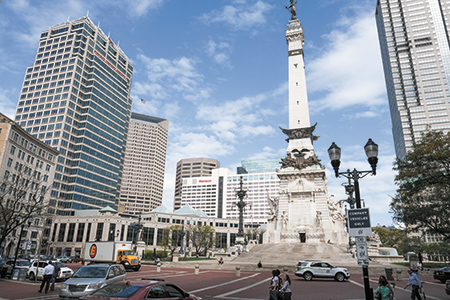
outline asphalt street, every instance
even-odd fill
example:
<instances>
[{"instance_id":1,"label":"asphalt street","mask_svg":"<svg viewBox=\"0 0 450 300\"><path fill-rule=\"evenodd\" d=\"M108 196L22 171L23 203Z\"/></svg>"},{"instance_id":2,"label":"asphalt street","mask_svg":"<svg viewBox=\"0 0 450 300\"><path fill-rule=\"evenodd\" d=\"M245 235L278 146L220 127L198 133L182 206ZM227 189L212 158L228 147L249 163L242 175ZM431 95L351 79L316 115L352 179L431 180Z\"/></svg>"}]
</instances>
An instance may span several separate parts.
<instances>
[{"instance_id":1,"label":"asphalt street","mask_svg":"<svg viewBox=\"0 0 450 300\"><path fill-rule=\"evenodd\" d=\"M161 272L157 272L157 267L144 265L139 272L127 271L127 280L139 280L143 278L161 279L175 283L187 291L201 297L205 300L268 300L268 288L271 275L270 271L241 271L239 278L234 270L209 269L200 269L197 276L194 269L161 268ZM318 279L308 282L301 278L293 276L290 271L293 294L292 299L313 299L336 300L342 299L355 300L364 299L364 291L362 274L351 274L350 280L345 282L337 282L332 279ZM48 300L58 299L60 283L57 283L57 290L46 295L37 293L40 282L35 283L28 280L24 281L16 281L4 279L0 279L0 300L7 299L20 299L24 300L33 299L39 300L43 299ZM449 299L445 292L443 284L429 276L420 276L423 281L428 300L441 299ZM406 290L402 289L407 283L406 278L402 281L393 281L396 285L395 298L399 300L410 299L410 289ZM375 289L379 274L370 274L370 286ZM66 264L76 270L81 264Z\"/></svg>"}]
</instances>

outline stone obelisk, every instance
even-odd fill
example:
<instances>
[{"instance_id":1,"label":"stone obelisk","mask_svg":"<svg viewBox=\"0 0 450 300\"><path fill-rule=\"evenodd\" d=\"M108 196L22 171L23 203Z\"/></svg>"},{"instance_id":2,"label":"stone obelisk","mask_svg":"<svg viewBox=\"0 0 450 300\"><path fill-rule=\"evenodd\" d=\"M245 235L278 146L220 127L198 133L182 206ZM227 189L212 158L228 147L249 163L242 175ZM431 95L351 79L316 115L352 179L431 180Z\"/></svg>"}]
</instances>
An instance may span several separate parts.
<instances>
[{"instance_id":1,"label":"stone obelisk","mask_svg":"<svg viewBox=\"0 0 450 300\"><path fill-rule=\"evenodd\" d=\"M344 245L348 240L342 210L342 203L335 203L333 198L328 196L325 168L315 154L313 144L318 137L313 135L316 125L311 126L309 112L306 84L303 47L304 37L302 25L297 18L296 7L297 1L290 0L291 5L285 7L293 14L286 30L286 40L288 45L289 95L289 129L280 129L288 136L287 156L281 160L281 168L276 172L280 180L280 197L274 199L268 198L270 209L267 230L264 236L264 243L323 243L328 241Z\"/></svg>"}]
</instances>

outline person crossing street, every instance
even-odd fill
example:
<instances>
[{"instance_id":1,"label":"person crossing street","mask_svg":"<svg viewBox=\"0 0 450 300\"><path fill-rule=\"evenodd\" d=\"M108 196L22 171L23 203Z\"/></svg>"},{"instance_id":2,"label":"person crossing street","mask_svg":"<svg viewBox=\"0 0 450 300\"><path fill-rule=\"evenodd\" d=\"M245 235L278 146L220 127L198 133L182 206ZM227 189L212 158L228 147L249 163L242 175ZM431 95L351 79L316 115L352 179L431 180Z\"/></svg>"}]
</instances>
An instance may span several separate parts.
<instances>
[{"instance_id":1,"label":"person crossing street","mask_svg":"<svg viewBox=\"0 0 450 300\"><path fill-rule=\"evenodd\" d=\"M45 284L45 294L47 294L54 271L54 267L52 263L52 261L48 261L48 263L46 267L44 268L42 276L42 282L38 291L41 294Z\"/></svg>"}]
</instances>

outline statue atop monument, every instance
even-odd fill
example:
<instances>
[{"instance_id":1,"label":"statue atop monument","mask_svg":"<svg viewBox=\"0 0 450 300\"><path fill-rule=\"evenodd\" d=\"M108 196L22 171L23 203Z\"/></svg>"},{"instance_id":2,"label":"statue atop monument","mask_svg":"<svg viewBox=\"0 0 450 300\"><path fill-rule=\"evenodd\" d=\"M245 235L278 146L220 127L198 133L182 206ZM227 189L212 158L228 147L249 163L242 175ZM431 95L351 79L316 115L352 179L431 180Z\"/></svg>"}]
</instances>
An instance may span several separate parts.
<instances>
[{"instance_id":1,"label":"statue atop monument","mask_svg":"<svg viewBox=\"0 0 450 300\"><path fill-rule=\"evenodd\" d=\"M290 0L291 5L289 6L285 6L287 10L288 9L291 12L292 16L291 20L295 20L297 19L296 14L296 9L295 7L298 1L298 0L295 1L295 4L294 1L295 0Z\"/></svg>"}]
</instances>

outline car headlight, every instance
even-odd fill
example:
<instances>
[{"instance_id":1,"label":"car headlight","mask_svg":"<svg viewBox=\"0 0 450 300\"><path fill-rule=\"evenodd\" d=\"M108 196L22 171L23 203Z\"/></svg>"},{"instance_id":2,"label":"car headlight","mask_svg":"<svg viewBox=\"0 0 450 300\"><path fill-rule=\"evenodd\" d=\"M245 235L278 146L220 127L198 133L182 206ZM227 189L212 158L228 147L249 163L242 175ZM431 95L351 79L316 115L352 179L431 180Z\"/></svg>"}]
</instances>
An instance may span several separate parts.
<instances>
[{"instance_id":1,"label":"car headlight","mask_svg":"<svg viewBox=\"0 0 450 300\"><path fill-rule=\"evenodd\" d=\"M98 283L94 283L96 284L90 284L87 286L87 290L96 290L100 288L101 288L102 285Z\"/></svg>"},{"instance_id":2,"label":"car headlight","mask_svg":"<svg viewBox=\"0 0 450 300\"><path fill-rule=\"evenodd\" d=\"M125 265L129 265L129 262L127 261L124 262Z\"/></svg>"},{"instance_id":3,"label":"car headlight","mask_svg":"<svg viewBox=\"0 0 450 300\"><path fill-rule=\"evenodd\" d=\"M62 289L68 289L68 284L64 283L62 283L61 288Z\"/></svg>"}]
</instances>

